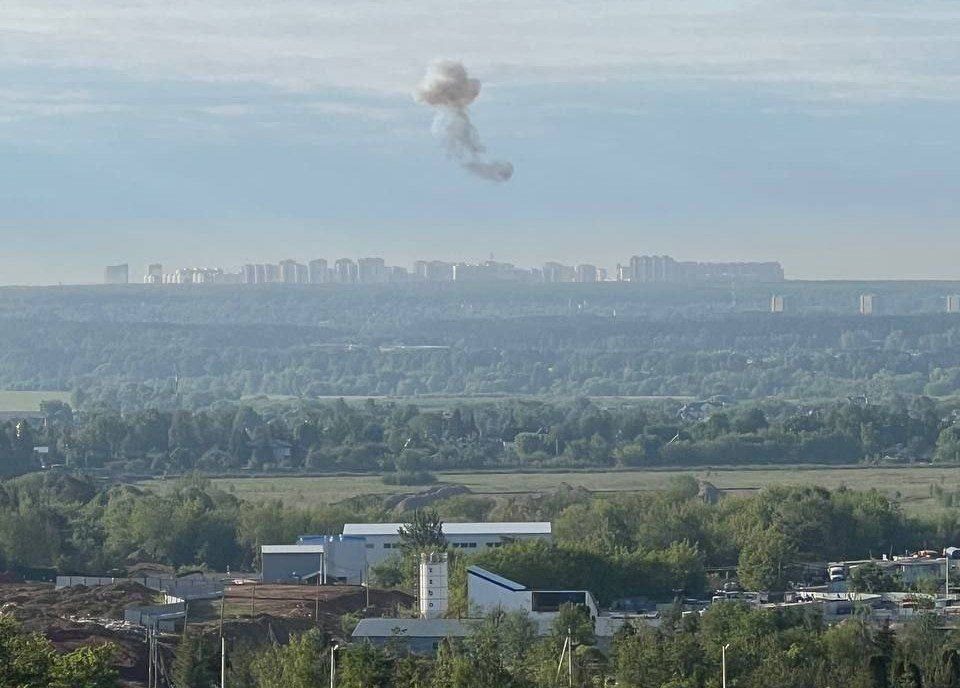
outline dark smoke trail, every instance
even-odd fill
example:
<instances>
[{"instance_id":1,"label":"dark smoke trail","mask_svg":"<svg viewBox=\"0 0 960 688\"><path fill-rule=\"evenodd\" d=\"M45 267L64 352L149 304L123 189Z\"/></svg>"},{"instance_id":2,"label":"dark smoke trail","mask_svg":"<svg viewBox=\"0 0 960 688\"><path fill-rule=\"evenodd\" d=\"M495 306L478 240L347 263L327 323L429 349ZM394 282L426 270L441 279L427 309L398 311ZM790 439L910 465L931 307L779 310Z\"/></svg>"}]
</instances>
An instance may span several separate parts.
<instances>
[{"instance_id":1,"label":"dark smoke trail","mask_svg":"<svg viewBox=\"0 0 960 688\"><path fill-rule=\"evenodd\" d=\"M477 130L471 122L468 107L478 97L481 87L480 81L469 77L465 68L461 63L452 61L438 61L432 65L415 93L416 100L437 109L433 130L444 137L449 154L460 162L461 166L480 177L499 182L510 180L513 173L513 166L510 162L490 160L485 157L486 150L481 141Z\"/></svg>"}]
</instances>

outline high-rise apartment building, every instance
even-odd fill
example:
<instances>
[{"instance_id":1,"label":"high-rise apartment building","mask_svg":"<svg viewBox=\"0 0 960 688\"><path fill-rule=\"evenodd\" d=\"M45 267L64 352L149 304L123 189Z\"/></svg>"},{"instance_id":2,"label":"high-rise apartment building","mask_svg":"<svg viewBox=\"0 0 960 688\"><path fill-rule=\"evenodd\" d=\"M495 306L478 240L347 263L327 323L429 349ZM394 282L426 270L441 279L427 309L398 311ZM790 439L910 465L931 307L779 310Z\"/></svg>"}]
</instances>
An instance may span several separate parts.
<instances>
[{"instance_id":1,"label":"high-rise apartment building","mask_svg":"<svg viewBox=\"0 0 960 688\"><path fill-rule=\"evenodd\" d=\"M104 284L129 284L129 265L125 263L120 265L107 266L104 271Z\"/></svg>"},{"instance_id":2,"label":"high-rise apartment building","mask_svg":"<svg viewBox=\"0 0 960 688\"><path fill-rule=\"evenodd\" d=\"M360 283L368 284L375 283L381 283L387 281L387 273L384 259L375 257L360 258L357 264L357 278Z\"/></svg>"},{"instance_id":3,"label":"high-rise apartment building","mask_svg":"<svg viewBox=\"0 0 960 688\"><path fill-rule=\"evenodd\" d=\"M159 263L149 264L144 279L144 284L162 284L163 280L163 266Z\"/></svg>"},{"instance_id":4,"label":"high-rise apartment building","mask_svg":"<svg viewBox=\"0 0 960 688\"><path fill-rule=\"evenodd\" d=\"M279 281L288 284L304 284L308 282L308 267L290 258L279 263Z\"/></svg>"},{"instance_id":5,"label":"high-rise apartment building","mask_svg":"<svg viewBox=\"0 0 960 688\"><path fill-rule=\"evenodd\" d=\"M551 283L572 282L576 281L576 269L571 266L561 264L557 262L548 262L543 264L542 273L543 281L547 283Z\"/></svg>"},{"instance_id":6,"label":"high-rise apartment building","mask_svg":"<svg viewBox=\"0 0 960 688\"><path fill-rule=\"evenodd\" d=\"M772 313L780 313L784 312L784 297L781 295L772 295L771 300L770 309Z\"/></svg>"},{"instance_id":7,"label":"high-rise apartment building","mask_svg":"<svg viewBox=\"0 0 960 688\"><path fill-rule=\"evenodd\" d=\"M326 259L314 259L309 262L308 267L308 279L310 284L321 284L329 282L328 265Z\"/></svg>"},{"instance_id":8,"label":"high-rise apartment building","mask_svg":"<svg viewBox=\"0 0 960 688\"><path fill-rule=\"evenodd\" d=\"M280 267L276 264L264 264L264 283L277 283L281 281Z\"/></svg>"},{"instance_id":9,"label":"high-rise apartment building","mask_svg":"<svg viewBox=\"0 0 960 688\"><path fill-rule=\"evenodd\" d=\"M588 264L581 264L576 267L576 281L580 283L593 283L599 281L599 272L596 266Z\"/></svg>"},{"instance_id":10,"label":"high-rise apartment building","mask_svg":"<svg viewBox=\"0 0 960 688\"><path fill-rule=\"evenodd\" d=\"M334 278L337 283L344 284L352 284L358 282L358 267L356 262L348 258L341 258L334 262Z\"/></svg>"},{"instance_id":11,"label":"high-rise apartment building","mask_svg":"<svg viewBox=\"0 0 960 688\"><path fill-rule=\"evenodd\" d=\"M874 315L876 312L878 304L875 294L862 294L859 298L859 314L866 316Z\"/></svg>"},{"instance_id":12,"label":"high-rise apartment building","mask_svg":"<svg viewBox=\"0 0 960 688\"><path fill-rule=\"evenodd\" d=\"M429 261L419 260L414 263L414 274L417 279L429 281L453 281L454 264L443 261Z\"/></svg>"},{"instance_id":13,"label":"high-rise apartment building","mask_svg":"<svg viewBox=\"0 0 960 688\"><path fill-rule=\"evenodd\" d=\"M960 313L960 295L955 294L953 295L948 295L946 298L946 313Z\"/></svg>"}]
</instances>

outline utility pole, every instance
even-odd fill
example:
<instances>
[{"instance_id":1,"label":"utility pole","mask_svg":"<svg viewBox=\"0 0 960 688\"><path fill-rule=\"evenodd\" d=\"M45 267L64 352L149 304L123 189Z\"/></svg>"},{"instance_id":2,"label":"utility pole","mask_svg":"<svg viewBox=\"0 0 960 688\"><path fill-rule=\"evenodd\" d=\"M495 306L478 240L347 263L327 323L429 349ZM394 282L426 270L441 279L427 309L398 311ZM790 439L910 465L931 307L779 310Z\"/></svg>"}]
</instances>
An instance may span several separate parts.
<instances>
[{"instance_id":1,"label":"utility pole","mask_svg":"<svg viewBox=\"0 0 960 688\"><path fill-rule=\"evenodd\" d=\"M943 561L947 570L946 574L947 578L943 586L944 592L948 598L950 595L950 558L945 553L943 556Z\"/></svg>"},{"instance_id":2,"label":"utility pole","mask_svg":"<svg viewBox=\"0 0 960 688\"><path fill-rule=\"evenodd\" d=\"M226 639L221 635L221 688L226 688Z\"/></svg>"},{"instance_id":3,"label":"utility pole","mask_svg":"<svg viewBox=\"0 0 960 688\"><path fill-rule=\"evenodd\" d=\"M225 586L221 596L221 601L219 623L219 634L222 640L224 636L223 630L224 624L224 614L225 606L226 590Z\"/></svg>"},{"instance_id":4,"label":"utility pole","mask_svg":"<svg viewBox=\"0 0 960 688\"><path fill-rule=\"evenodd\" d=\"M370 592L369 569L369 565L365 565L364 569L365 591L365 608L368 609L370 608Z\"/></svg>"},{"instance_id":5,"label":"utility pole","mask_svg":"<svg viewBox=\"0 0 960 688\"><path fill-rule=\"evenodd\" d=\"M147 633L148 655L148 680L147 682L148 688L153 688L154 684L153 678L154 672L154 648L153 631L148 626Z\"/></svg>"},{"instance_id":6,"label":"utility pole","mask_svg":"<svg viewBox=\"0 0 960 688\"><path fill-rule=\"evenodd\" d=\"M339 644L333 644L330 649L330 688L335 688L336 669L335 662L336 652L339 648Z\"/></svg>"},{"instance_id":7,"label":"utility pole","mask_svg":"<svg viewBox=\"0 0 960 688\"><path fill-rule=\"evenodd\" d=\"M729 643L722 646L722 688L727 688L726 673L726 650L730 647Z\"/></svg>"},{"instance_id":8,"label":"utility pole","mask_svg":"<svg viewBox=\"0 0 960 688\"><path fill-rule=\"evenodd\" d=\"M255 608L257 588L255 582L252 586L251 607L251 618L255 618Z\"/></svg>"},{"instance_id":9,"label":"utility pole","mask_svg":"<svg viewBox=\"0 0 960 688\"><path fill-rule=\"evenodd\" d=\"M315 611L315 622L319 628L319 618L320 596L320 578L318 575L317 580L316 588Z\"/></svg>"}]
</instances>

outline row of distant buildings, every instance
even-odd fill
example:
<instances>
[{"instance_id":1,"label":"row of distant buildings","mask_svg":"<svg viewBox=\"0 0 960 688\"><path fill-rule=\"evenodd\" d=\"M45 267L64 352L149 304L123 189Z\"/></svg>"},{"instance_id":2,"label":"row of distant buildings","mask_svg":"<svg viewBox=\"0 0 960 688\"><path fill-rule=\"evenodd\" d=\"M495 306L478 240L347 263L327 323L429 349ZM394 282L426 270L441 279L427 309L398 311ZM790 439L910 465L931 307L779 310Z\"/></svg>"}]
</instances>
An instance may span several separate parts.
<instances>
[{"instance_id":1,"label":"row of distant buildings","mask_svg":"<svg viewBox=\"0 0 960 688\"><path fill-rule=\"evenodd\" d=\"M859 296L859 314L865 316L881 315L884 313L883 306L883 300L875 294L866 293ZM960 295L956 294L951 294L944 296L945 312L956 314L960 313ZM783 295L776 294L771 297L770 306L770 311L774 313L781 313L786 311L786 301Z\"/></svg>"},{"instance_id":2,"label":"row of distant buildings","mask_svg":"<svg viewBox=\"0 0 960 688\"><path fill-rule=\"evenodd\" d=\"M161 263L149 264L143 280L147 284L379 284L410 282L497 282L540 283L591 283L608 281L633 282L646 284L731 281L778 282L784 280L784 270L778 262L703 262L677 261L669 256L633 256L627 263L618 265L612 275L604 268L591 264L568 265L549 261L539 268L522 268L509 263L491 260L475 263L418 260L409 268L388 264L380 257L342 258L330 263L321 257L304 263L289 259L274 263L245 264L236 272L225 271L221 268L189 267L166 271ZM130 282L129 264L106 266L103 280L108 284L126 284Z\"/></svg>"}]
</instances>

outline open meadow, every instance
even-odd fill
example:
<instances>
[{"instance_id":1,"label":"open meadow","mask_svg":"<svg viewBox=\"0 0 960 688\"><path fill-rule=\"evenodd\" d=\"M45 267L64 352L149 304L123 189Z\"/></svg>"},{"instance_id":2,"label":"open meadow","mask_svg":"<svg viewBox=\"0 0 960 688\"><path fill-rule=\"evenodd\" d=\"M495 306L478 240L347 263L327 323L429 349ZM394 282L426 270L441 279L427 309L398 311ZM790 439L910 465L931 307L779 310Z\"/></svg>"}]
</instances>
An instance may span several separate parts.
<instances>
[{"instance_id":1,"label":"open meadow","mask_svg":"<svg viewBox=\"0 0 960 688\"><path fill-rule=\"evenodd\" d=\"M675 477L687 475L708 481L720 489L732 493L748 493L772 485L817 485L832 489L843 486L859 490L875 489L886 495L899 499L907 512L913 514L931 513L941 508L932 495L933 486L938 485L947 490L960 490L960 467L916 465L892 467L832 467L814 466L707 468L687 470L633 470L607 471L439 473L439 483L464 485L477 495L491 496L516 495L550 490L563 483L602 493L630 492L662 489ZM254 477L213 479L216 485L246 500L281 499L285 504L302 506L338 502L358 495L413 493L427 488L386 485L376 475L334 475L319 477ZM163 481L154 480L144 484L156 487L164 485Z\"/></svg>"},{"instance_id":2,"label":"open meadow","mask_svg":"<svg viewBox=\"0 0 960 688\"><path fill-rule=\"evenodd\" d=\"M57 400L69 402L71 393L60 391L31 391L9 390L0 390L0 413L34 413L40 410L41 401Z\"/></svg>"}]
</instances>

